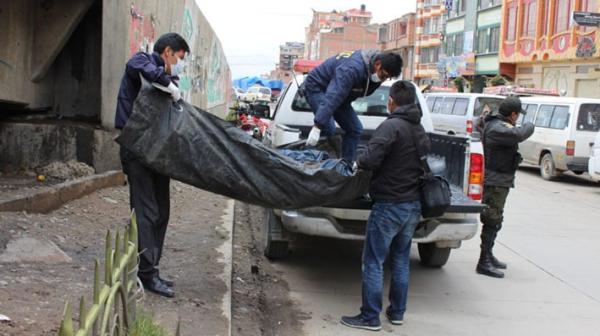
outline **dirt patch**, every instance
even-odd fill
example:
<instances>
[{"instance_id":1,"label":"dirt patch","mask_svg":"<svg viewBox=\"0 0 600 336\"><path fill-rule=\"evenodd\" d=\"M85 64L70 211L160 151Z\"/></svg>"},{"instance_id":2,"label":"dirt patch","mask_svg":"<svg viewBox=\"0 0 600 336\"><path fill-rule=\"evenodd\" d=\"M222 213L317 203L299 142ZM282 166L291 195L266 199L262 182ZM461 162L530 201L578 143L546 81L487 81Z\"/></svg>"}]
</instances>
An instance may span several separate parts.
<instances>
[{"instance_id":1,"label":"dirt patch","mask_svg":"<svg viewBox=\"0 0 600 336\"><path fill-rule=\"evenodd\" d=\"M129 199L128 186L100 190L81 199L69 203L50 214L0 213L0 253L9 240L24 236L53 242L72 259L71 263L50 264L34 263L0 263L0 313L12 318L12 323L0 323L0 335L21 336L56 335L65 301L78 303L80 295L85 295L89 303L92 290L93 264L95 259L103 260L104 238L107 229L123 229L128 222L129 210ZM220 255L215 249L223 242L222 233L217 233L227 199L173 181L171 189L171 219L165 243L165 250L161 266L161 275L176 280L176 299L166 299L147 292L141 306L154 314L158 321L163 322L167 330L174 331L177 319L181 317L182 335L225 335L222 331L227 325L227 320L223 317L221 307L226 285L220 278L224 266L217 261Z\"/></svg>"},{"instance_id":2,"label":"dirt patch","mask_svg":"<svg viewBox=\"0 0 600 336\"><path fill-rule=\"evenodd\" d=\"M238 336L253 335L301 335L303 320L309 319L308 315L298 310L289 295L289 288L280 271L275 270L270 261L264 257L261 245L263 214L262 209L239 202L236 202L235 210L233 266L232 289L232 335Z\"/></svg>"}]
</instances>

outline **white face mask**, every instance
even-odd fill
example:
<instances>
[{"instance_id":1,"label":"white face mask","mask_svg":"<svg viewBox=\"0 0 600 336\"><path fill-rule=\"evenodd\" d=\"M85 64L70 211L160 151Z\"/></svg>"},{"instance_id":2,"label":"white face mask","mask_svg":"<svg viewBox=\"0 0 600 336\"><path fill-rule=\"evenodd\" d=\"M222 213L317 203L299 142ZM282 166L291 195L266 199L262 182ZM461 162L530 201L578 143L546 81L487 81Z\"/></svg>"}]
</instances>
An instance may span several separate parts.
<instances>
[{"instance_id":1,"label":"white face mask","mask_svg":"<svg viewBox=\"0 0 600 336\"><path fill-rule=\"evenodd\" d=\"M375 73L371 75L371 81L376 83L381 82L381 80L377 74L378 73Z\"/></svg>"},{"instance_id":2,"label":"white face mask","mask_svg":"<svg viewBox=\"0 0 600 336\"><path fill-rule=\"evenodd\" d=\"M186 62L178 58L176 64L171 65L171 74L172 76L176 76L184 71L185 63Z\"/></svg>"}]
</instances>

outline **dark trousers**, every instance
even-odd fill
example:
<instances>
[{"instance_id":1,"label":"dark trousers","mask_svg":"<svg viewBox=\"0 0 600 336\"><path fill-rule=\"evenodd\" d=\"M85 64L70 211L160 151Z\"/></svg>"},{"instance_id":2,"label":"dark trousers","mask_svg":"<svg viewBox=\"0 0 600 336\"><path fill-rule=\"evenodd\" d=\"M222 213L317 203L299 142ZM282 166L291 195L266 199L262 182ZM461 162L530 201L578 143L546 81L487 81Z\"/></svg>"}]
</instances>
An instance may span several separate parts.
<instances>
[{"instance_id":1,"label":"dark trousers","mask_svg":"<svg viewBox=\"0 0 600 336\"><path fill-rule=\"evenodd\" d=\"M143 282L159 275L157 267L161 258L165 236L170 214L170 178L152 171L141 163L127 150L121 147L120 155L124 173L127 174L130 191L130 207L134 209L137 217L138 235L138 250L140 254L140 261L138 275Z\"/></svg>"},{"instance_id":2,"label":"dark trousers","mask_svg":"<svg viewBox=\"0 0 600 336\"><path fill-rule=\"evenodd\" d=\"M335 135L336 129L336 121L344 131L344 134L342 140L342 158L350 162L356 161L356 154L357 150L363 130L363 126L356 113L349 102L345 102L335 112L326 125L323 125L322 134L324 136L331 136ZM325 93L321 92L306 92L307 99L314 113L318 112L319 107L325 99Z\"/></svg>"},{"instance_id":3,"label":"dark trousers","mask_svg":"<svg viewBox=\"0 0 600 336\"><path fill-rule=\"evenodd\" d=\"M482 251L489 252L491 253L496 238L498 233L502 228L504 208L508 194L510 189L508 187L490 186L486 185L484 188L482 204L483 203L488 206L483 212L480 217L480 219L483 225L481 235L481 247Z\"/></svg>"}]
</instances>

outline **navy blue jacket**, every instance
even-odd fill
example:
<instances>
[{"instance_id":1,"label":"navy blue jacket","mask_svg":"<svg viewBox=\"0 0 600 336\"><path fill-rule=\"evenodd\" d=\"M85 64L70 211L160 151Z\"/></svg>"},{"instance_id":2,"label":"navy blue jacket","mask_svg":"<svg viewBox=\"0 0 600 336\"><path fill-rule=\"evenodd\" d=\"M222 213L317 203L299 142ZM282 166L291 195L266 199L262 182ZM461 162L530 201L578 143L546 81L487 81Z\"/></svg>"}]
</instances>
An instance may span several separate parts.
<instances>
[{"instance_id":1,"label":"navy blue jacket","mask_svg":"<svg viewBox=\"0 0 600 336\"><path fill-rule=\"evenodd\" d=\"M122 78L117 101L117 106L115 120L115 128L122 129L125 125L132 112L134 102L141 88L141 82L140 73L147 81L159 83L164 86L168 86L171 81L171 77L165 72L165 63L157 52L150 54L143 52L138 52L127 62L124 74Z\"/></svg>"},{"instance_id":2,"label":"navy blue jacket","mask_svg":"<svg viewBox=\"0 0 600 336\"><path fill-rule=\"evenodd\" d=\"M328 59L309 73L304 83L304 89L309 96L311 92L321 92L325 93L324 101L315 113L314 123L321 127L325 126L338 108L344 104L348 104L357 99L372 94L382 83L375 83L370 80L373 64L373 58L380 52L376 50L358 50L353 52L341 53Z\"/></svg>"}]
</instances>

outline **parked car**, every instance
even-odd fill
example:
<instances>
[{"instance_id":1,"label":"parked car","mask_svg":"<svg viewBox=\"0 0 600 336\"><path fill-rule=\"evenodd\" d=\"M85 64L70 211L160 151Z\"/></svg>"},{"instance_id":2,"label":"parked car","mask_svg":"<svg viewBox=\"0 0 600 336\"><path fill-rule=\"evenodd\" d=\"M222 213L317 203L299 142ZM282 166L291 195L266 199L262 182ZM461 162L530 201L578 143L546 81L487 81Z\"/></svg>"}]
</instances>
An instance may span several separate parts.
<instances>
[{"instance_id":1,"label":"parked car","mask_svg":"<svg viewBox=\"0 0 600 336\"><path fill-rule=\"evenodd\" d=\"M596 181L600 181L600 131L596 135L592 148L592 152L590 156L588 167L588 172L591 177Z\"/></svg>"},{"instance_id":2,"label":"parked car","mask_svg":"<svg viewBox=\"0 0 600 336\"><path fill-rule=\"evenodd\" d=\"M500 104L505 97L504 96L473 93L427 93L426 98L427 104L430 112L434 130L451 135L470 135L477 130L473 127L484 110L488 110L489 112L497 110Z\"/></svg>"},{"instance_id":3,"label":"parked car","mask_svg":"<svg viewBox=\"0 0 600 336\"><path fill-rule=\"evenodd\" d=\"M588 171L588 166L591 152L597 134L600 129L600 99L559 97L522 97L523 108L528 112L517 122L527 121L534 122L536 129L533 135L519 146L525 164L538 166L542 177L547 180L552 180L558 177L563 171L571 171L578 175Z\"/></svg>"},{"instance_id":4,"label":"parked car","mask_svg":"<svg viewBox=\"0 0 600 336\"><path fill-rule=\"evenodd\" d=\"M261 101L270 102L271 98L271 91L269 88L260 86L253 86L248 89L248 90L244 97L244 100L250 102Z\"/></svg>"},{"instance_id":5,"label":"parked car","mask_svg":"<svg viewBox=\"0 0 600 336\"><path fill-rule=\"evenodd\" d=\"M447 213L441 217L421 220L415 232L413 241L417 243L422 264L437 267L443 266L448 260L451 249L460 247L462 241L472 238L478 230L478 215L483 208L480 202L482 189L483 156L480 145L476 151L471 146L471 141L468 137L452 136L434 133L429 111L424 98L415 85L418 95L417 103L421 106L423 113L422 123L432 142L432 153L446 164L445 174L452 186L452 204ZM366 223L370 212L371 202L365 199L359 199L352 202L329 207L320 207L292 210L265 209L264 254L270 258L282 258L288 254L290 234L295 233L341 239L359 240L364 238ZM298 76L297 80L290 83L281 96L275 109L273 122L267 131L263 141L275 148L279 148L296 143L301 139L305 139L313 124L314 115L305 98L297 93L304 76ZM387 81L370 96L356 100L353 105L364 127L364 131L359 148L359 154L374 131L388 117L387 104L389 91L392 81ZM335 154L339 155L341 145L338 140L335 145Z\"/></svg>"},{"instance_id":6,"label":"parked car","mask_svg":"<svg viewBox=\"0 0 600 336\"><path fill-rule=\"evenodd\" d=\"M233 87L234 95L235 99L238 100L243 100L246 93L246 91L240 88L236 88L238 87L234 88Z\"/></svg>"}]
</instances>

